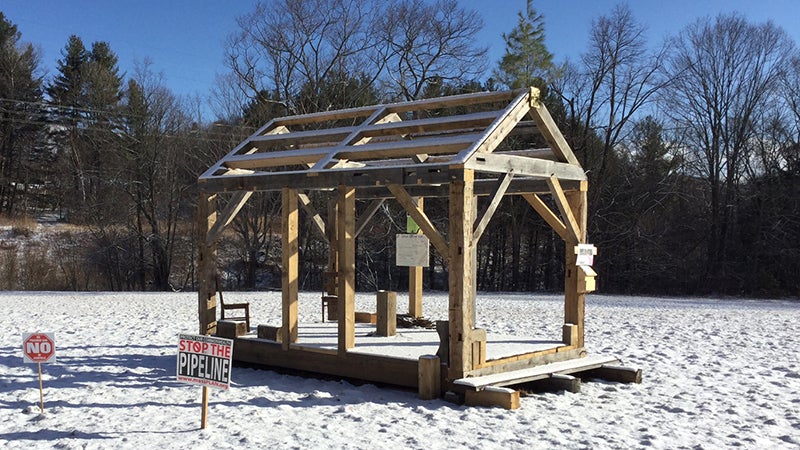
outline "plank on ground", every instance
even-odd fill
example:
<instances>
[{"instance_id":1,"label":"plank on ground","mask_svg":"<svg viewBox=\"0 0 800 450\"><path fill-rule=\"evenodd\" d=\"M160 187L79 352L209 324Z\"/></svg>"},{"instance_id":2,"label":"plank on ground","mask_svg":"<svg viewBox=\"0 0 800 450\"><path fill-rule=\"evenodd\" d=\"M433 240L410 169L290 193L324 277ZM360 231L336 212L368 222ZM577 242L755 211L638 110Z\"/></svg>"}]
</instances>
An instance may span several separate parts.
<instances>
[{"instance_id":1,"label":"plank on ground","mask_svg":"<svg viewBox=\"0 0 800 450\"><path fill-rule=\"evenodd\" d=\"M610 365L620 362L614 357L594 355L596 356L590 356L552 363L519 370L475 377L456 379L453 384L479 389L486 386L504 386L526 382L549 377L553 374L567 374L584 371L601 367L604 365Z\"/></svg>"}]
</instances>

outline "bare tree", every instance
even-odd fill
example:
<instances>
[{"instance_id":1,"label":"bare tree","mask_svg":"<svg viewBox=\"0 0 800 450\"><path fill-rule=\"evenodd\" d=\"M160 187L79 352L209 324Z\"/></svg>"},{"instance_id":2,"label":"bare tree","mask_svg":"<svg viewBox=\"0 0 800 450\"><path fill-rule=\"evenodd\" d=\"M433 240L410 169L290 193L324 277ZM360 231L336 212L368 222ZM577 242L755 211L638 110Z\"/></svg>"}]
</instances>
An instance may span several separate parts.
<instances>
[{"instance_id":1,"label":"bare tree","mask_svg":"<svg viewBox=\"0 0 800 450\"><path fill-rule=\"evenodd\" d=\"M191 180L182 168L189 145L181 136L189 130L191 121L179 100L165 88L161 79L150 70L148 62L137 66L134 76L128 83L125 112L126 120L124 129L127 142L121 161L121 170L119 182L131 205L129 225L137 241L137 259L141 265L137 271L140 288L144 288L146 271L156 290L165 290L171 288L170 279L181 207L191 186Z\"/></svg>"},{"instance_id":2,"label":"bare tree","mask_svg":"<svg viewBox=\"0 0 800 450\"><path fill-rule=\"evenodd\" d=\"M321 88L322 81L334 74L351 74L366 73L376 77L380 70L381 61L376 55L377 48L375 39L371 32L376 14L370 14L368 0L280 0L274 2L257 4L256 11L238 18L239 32L229 37L226 64L236 76L239 88L253 100L262 92L276 93L278 98L270 100L283 104L287 113L299 113L295 100L304 88L314 92Z\"/></svg>"},{"instance_id":3,"label":"bare tree","mask_svg":"<svg viewBox=\"0 0 800 450\"><path fill-rule=\"evenodd\" d=\"M780 151L780 158L777 164L785 168L789 173L800 174L800 54L795 54L788 69L785 73L785 77L782 86L782 102L786 107L787 114L785 121L785 142Z\"/></svg>"},{"instance_id":4,"label":"bare tree","mask_svg":"<svg viewBox=\"0 0 800 450\"><path fill-rule=\"evenodd\" d=\"M607 175L613 151L631 128L632 119L652 100L654 94L662 85L658 77L663 58L662 51L652 52L648 49L644 26L635 19L627 6L617 6L610 16L602 16L592 22L588 51L582 55L580 64L569 64L564 69L564 76L554 88L565 101L573 145L589 170L592 183L599 188ZM593 149L594 144L599 136L599 149Z\"/></svg>"},{"instance_id":5,"label":"bare tree","mask_svg":"<svg viewBox=\"0 0 800 450\"><path fill-rule=\"evenodd\" d=\"M692 152L695 173L708 183L710 194L706 273L713 279L717 279L726 264L738 201L738 190L745 163L750 156L750 141L754 136L757 116L765 109L776 90L793 51L793 43L783 30L770 23L752 24L739 14L717 16L714 20L702 19L689 26L671 42L672 51L668 60L666 75L673 81L664 102L670 106L664 109L682 130Z\"/></svg>"},{"instance_id":6,"label":"bare tree","mask_svg":"<svg viewBox=\"0 0 800 450\"><path fill-rule=\"evenodd\" d=\"M380 40L386 43L386 74L390 89L396 92L397 96L405 100L418 99L429 84L436 82L444 83L469 80L482 74L485 70L486 48L475 45L475 34L483 28L483 21L477 12L459 6L457 0L438 0L431 2L420 0L401 0L390 4L382 14L378 30Z\"/></svg>"}]
</instances>

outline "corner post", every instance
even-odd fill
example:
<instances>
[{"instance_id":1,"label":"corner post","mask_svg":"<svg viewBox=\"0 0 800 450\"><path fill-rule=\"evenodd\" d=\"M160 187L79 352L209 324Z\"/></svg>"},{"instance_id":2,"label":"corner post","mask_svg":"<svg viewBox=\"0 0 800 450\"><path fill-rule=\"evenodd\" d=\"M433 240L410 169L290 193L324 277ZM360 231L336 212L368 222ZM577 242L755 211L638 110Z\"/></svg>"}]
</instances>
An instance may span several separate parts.
<instances>
[{"instance_id":1,"label":"corner post","mask_svg":"<svg viewBox=\"0 0 800 450\"><path fill-rule=\"evenodd\" d=\"M449 358L448 379L462 378L473 369L473 339L475 295L473 275L474 254L475 250L472 239L475 213L473 194L474 188L474 171L465 168L462 180L453 180L450 185L449 206L449 309L448 313L449 323Z\"/></svg>"},{"instance_id":2,"label":"corner post","mask_svg":"<svg viewBox=\"0 0 800 450\"><path fill-rule=\"evenodd\" d=\"M216 305L217 307L215 282L216 272L216 242L208 242L209 232L217 221L216 201L217 195L200 192L198 200L197 238L198 252L197 263L198 291L198 312L199 334L204 335L216 333Z\"/></svg>"},{"instance_id":3,"label":"corner post","mask_svg":"<svg viewBox=\"0 0 800 450\"><path fill-rule=\"evenodd\" d=\"M342 355L355 346L355 188L341 185L337 188L338 196L337 222L338 296L338 353Z\"/></svg>"},{"instance_id":4,"label":"corner post","mask_svg":"<svg viewBox=\"0 0 800 450\"><path fill-rule=\"evenodd\" d=\"M298 233L298 194L297 189L283 188L281 192L282 200L282 206L281 210L282 216L282 270L281 274L282 290L282 346L284 350L288 350L291 343L297 342L298 334L298 278L299 256Z\"/></svg>"},{"instance_id":5,"label":"corner post","mask_svg":"<svg viewBox=\"0 0 800 450\"><path fill-rule=\"evenodd\" d=\"M570 335L570 342L565 343L579 348L584 346L585 291L579 289L579 278L575 248L580 243L586 243L587 213L587 200L588 182L582 181L579 190L565 193L570 209L578 224L580 231L579 242L571 238L567 238L565 242L565 260L566 264L565 271L565 327L570 324L574 325L576 329L568 334L564 332L565 338Z\"/></svg>"}]
</instances>

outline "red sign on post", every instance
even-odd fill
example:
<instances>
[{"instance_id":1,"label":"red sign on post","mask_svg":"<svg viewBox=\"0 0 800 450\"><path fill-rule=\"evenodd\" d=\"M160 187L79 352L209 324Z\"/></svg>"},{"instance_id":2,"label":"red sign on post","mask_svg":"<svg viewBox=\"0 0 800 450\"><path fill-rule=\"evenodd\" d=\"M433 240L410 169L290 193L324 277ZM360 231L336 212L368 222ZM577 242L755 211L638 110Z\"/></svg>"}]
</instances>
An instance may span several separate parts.
<instances>
[{"instance_id":1,"label":"red sign on post","mask_svg":"<svg viewBox=\"0 0 800 450\"><path fill-rule=\"evenodd\" d=\"M55 342L53 333L27 333L23 335L23 358L25 363L55 363Z\"/></svg>"},{"instance_id":2,"label":"red sign on post","mask_svg":"<svg viewBox=\"0 0 800 450\"><path fill-rule=\"evenodd\" d=\"M178 381L203 385L227 390L230 386L230 377L232 365L232 352L233 340L203 335L197 335L179 334L179 341L177 367L177 377Z\"/></svg>"}]
</instances>

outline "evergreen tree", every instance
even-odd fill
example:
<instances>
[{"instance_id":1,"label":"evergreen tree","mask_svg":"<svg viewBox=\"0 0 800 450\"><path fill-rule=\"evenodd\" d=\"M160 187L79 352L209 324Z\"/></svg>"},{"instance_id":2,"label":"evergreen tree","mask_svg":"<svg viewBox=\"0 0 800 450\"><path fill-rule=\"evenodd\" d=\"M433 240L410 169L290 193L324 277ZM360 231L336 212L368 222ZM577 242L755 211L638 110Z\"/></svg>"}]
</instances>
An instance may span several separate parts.
<instances>
[{"instance_id":1,"label":"evergreen tree","mask_svg":"<svg viewBox=\"0 0 800 450\"><path fill-rule=\"evenodd\" d=\"M81 106L82 101L81 97L83 93L82 69L89 60L89 54L79 36L71 35L66 46L62 51L62 59L58 60L57 66L58 74L54 79L53 83L47 88L47 92L51 100L54 104L66 106L77 107Z\"/></svg>"},{"instance_id":2,"label":"evergreen tree","mask_svg":"<svg viewBox=\"0 0 800 450\"><path fill-rule=\"evenodd\" d=\"M528 0L525 13L519 12L517 26L508 34L503 33L503 38L506 44L506 51L493 74L499 82L513 89L531 86L535 86L543 90L554 76L555 66L553 62L553 56L546 48L545 41L544 18L534 9L532 0Z\"/></svg>"},{"instance_id":3,"label":"evergreen tree","mask_svg":"<svg viewBox=\"0 0 800 450\"><path fill-rule=\"evenodd\" d=\"M119 113L122 81L117 64L117 58L106 42L94 42L88 52L80 37L72 35L62 52L62 59L58 61L58 74L46 90L54 107L56 121L61 125L54 139L58 142L62 157L60 190L63 196L63 205L74 220L85 221L91 219L95 224L115 219L117 202L109 194L108 184L113 182L108 165L115 147L119 146Z\"/></svg>"},{"instance_id":4,"label":"evergreen tree","mask_svg":"<svg viewBox=\"0 0 800 450\"><path fill-rule=\"evenodd\" d=\"M103 116L95 117L95 121L104 122L111 118L106 112L114 112L117 108L122 97L122 78L119 73L117 56L112 52L107 42L94 42L92 48L88 63L84 69L84 77L86 84L87 107L98 112L94 114L104 114Z\"/></svg>"},{"instance_id":5,"label":"evergreen tree","mask_svg":"<svg viewBox=\"0 0 800 450\"><path fill-rule=\"evenodd\" d=\"M39 74L39 57L31 44L20 43L21 35L16 26L7 20L0 11L0 211L12 215L26 212L26 208L39 205L29 205L27 201L30 197L44 193L42 168L46 166L43 160L45 155L38 144L43 126L43 112L40 104L42 99L42 80Z\"/></svg>"}]
</instances>

